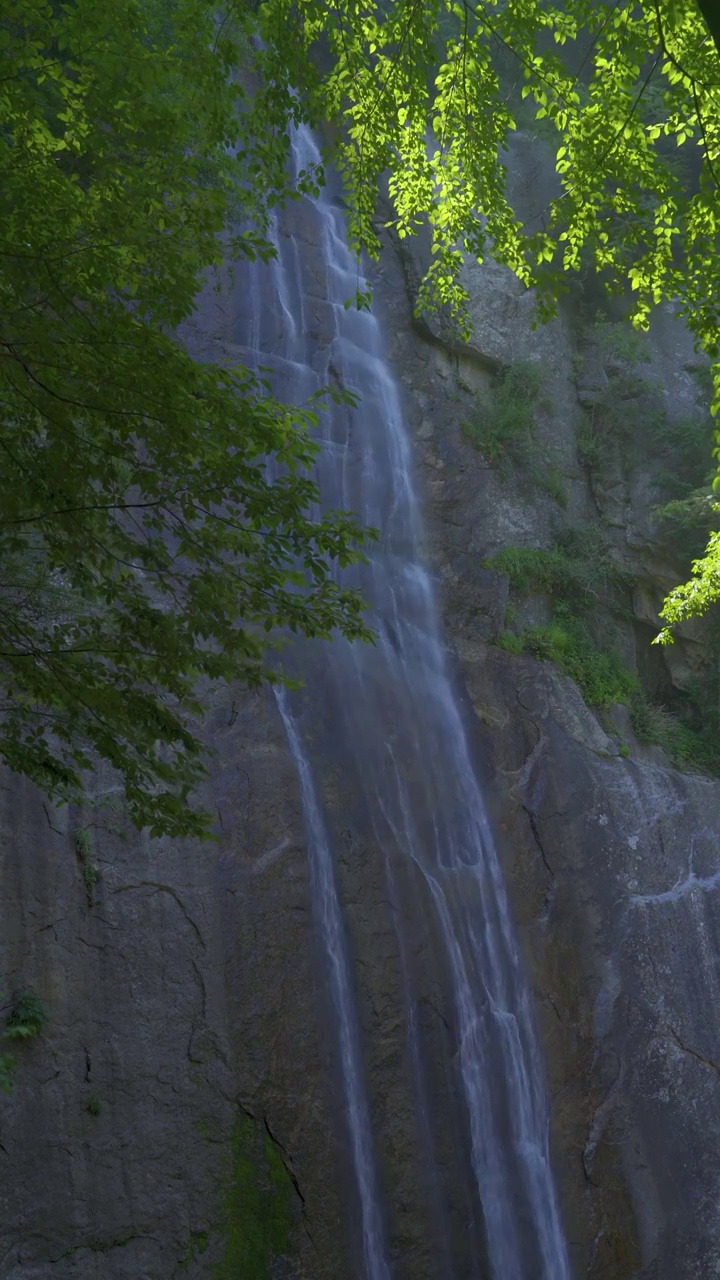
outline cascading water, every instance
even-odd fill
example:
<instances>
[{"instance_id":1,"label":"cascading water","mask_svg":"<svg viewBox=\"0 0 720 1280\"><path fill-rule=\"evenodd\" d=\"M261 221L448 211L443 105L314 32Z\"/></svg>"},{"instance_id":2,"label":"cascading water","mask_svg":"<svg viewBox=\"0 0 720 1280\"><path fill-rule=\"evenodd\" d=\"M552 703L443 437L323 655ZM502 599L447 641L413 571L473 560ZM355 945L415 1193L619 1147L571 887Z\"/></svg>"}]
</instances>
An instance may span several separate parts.
<instances>
[{"instance_id":1,"label":"cascading water","mask_svg":"<svg viewBox=\"0 0 720 1280\"><path fill-rule=\"evenodd\" d=\"M322 300L322 334L315 333L303 310L308 291L296 239L277 233L277 262L253 267L245 339L257 363L273 367L275 394L298 403L334 378L361 397L357 410L339 409L323 416L317 474L323 507L352 509L382 534L366 565L344 571L344 581L360 588L370 604L369 620L379 636L376 646L352 645L339 638L323 652L323 694L357 783L390 879L397 858L413 867L432 900L453 990L460 1084L465 1101L472 1166L483 1216L488 1264L493 1280L568 1280L569 1268L548 1152L548 1114L539 1049L499 863L462 720L447 669L432 586L420 558L422 527L412 479L410 448L396 389L385 361L380 329L373 314L344 308L361 282L343 235L341 215L327 197L302 203L323 269L311 287ZM361 1210L365 1280L387 1280L391 1272L386 1260L350 970L332 860L309 754L297 725L290 698L280 694L279 705L298 770L307 827L318 928L328 970L353 1168ZM297 170L321 159L310 134L301 127L292 138ZM421 1050L413 1039L411 1054L417 1059Z\"/></svg>"},{"instance_id":2,"label":"cascading water","mask_svg":"<svg viewBox=\"0 0 720 1280\"><path fill-rule=\"evenodd\" d=\"M362 1079L358 1037L341 915L330 849L309 765L284 693L280 691L276 696L292 753L297 765L304 811L308 829L313 892L322 944L329 970L329 982L336 1021L343 1089L354 1171L359 1195L365 1268L368 1280L389 1280L389 1271L385 1258L381 1219L378 1202L369 1116Z\"/></svg>"}]
</instances>

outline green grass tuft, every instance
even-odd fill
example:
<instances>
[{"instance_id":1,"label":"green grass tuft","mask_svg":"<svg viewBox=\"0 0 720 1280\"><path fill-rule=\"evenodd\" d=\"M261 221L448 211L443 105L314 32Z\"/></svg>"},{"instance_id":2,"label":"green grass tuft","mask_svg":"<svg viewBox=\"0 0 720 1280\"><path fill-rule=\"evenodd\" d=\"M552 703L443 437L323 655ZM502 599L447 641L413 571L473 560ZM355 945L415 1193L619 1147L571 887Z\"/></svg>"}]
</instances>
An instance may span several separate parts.
<instances>
[{"instance_id":1,"label":"green grass tuft","mask_svg":"<svg viewBox=\"0 0 720 1280\"><path fill-rule=\"evenodd\" d=\"M593 638L580 621L565 613L556 618L549 627L528 627L522 634L523 648L537 658L554 662L564 674L576 681L589 705L601 707L628 701L638 688L637 678L624 665L614 649L599 649Z\"/></svg>"},{"instance_id":2,"label":"green grass tuft","mask_svg":"<svg viewBox=\"0 0 720 1280\"><path fill-rule=\"evenodd\" d=\"M511 653L516 654L523 652L524 646L523 636L506 630L498 638L496 642L497 646Z\"/></svg>"},{"instance_id":3,"label":"green grass tuft","mask_svg":"<svg viewBox=\"0 0 720 1280\"><path fill-rule=\"evenodd\" d=\"M716 735L708 730L696 730L684 724L665 709L654 705L642 694L638 694L630 703L630 719L633 730L638 740L662 748L678 767L706 773L720 774L720 753L718 749Z\"/></svg>"},{"instance_id":4,"label":"green grass tuft","mask_svg":"<svg viewBox=\"0 0 720 1280\"><path fill-rule=\"evenodd\" d=\"M537 361L523 361L508 366L495 376L490 395L476 398L473 414L461 424L466 437L483 456L506 477L515 465L519 465L526 459L535 427L535 415L544 379L543 370Z\"/></svg>"},{"instance_id":5,"label":"green grass tuft","mask_svg":"<svg viewBox=\"0 0 720 1280\"><path fill-rule=\"evenodd\" d=\"M628 585L628 573L609 555L609 547L599 528L591 525L580 529L568 529L558 536L555 546L550 549L509 546L483 562L484 567L506 574L513 589L521 595L548 594L559 600L570 601L575 611L595 601L598 596L621 590Z\"/></svg>"}]
</instances>

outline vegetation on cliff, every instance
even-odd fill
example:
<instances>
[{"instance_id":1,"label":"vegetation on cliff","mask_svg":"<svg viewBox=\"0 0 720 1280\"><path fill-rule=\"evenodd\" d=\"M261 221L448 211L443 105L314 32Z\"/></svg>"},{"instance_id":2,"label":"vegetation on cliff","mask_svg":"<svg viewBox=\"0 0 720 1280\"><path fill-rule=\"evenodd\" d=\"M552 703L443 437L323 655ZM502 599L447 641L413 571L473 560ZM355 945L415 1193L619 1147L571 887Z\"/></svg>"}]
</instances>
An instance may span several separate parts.
<instances>
[{"instance_id":1,"label":"vegetation on cliff","mask_svg":"<svg viewBox=\"0 0 720 1280\"><path fill-rule=\"evenodd\" d=\"M694 0L615 3L439 0L357 4L352 0L276 0L232 4L219 14L202 0L10 0L0 17L0 394L1 402L0 757L62 800L81 796L83 773L101 757L118 771L133 820L157 833L204 832L209 818L192 807L191 793L207 767L199 730L201 681L274 679L271 652L289 628L309 636L368 638L360 599L336 585L330 566L360 557L365 535L348 513L313 516L312 433L318 405L288 409L244 366L195 363L172 333L189 314L203 273L227 258L270 257L269 220L273 207L323 182L322 167L302 173L294 190L287 176L288 123L320 124L345 179L350 233L356 248L378 253L376 217L381 176L388 171L392 224L404 237L429 220L434 249L417 305L444 310L463 332L468 331L459 273L463 253L492 254L537 291L540 318L552 314L569 275L589 261L616 291L632 282L634 323L642 329L659 300L675 297L720 386L718 335L717 175L720 164L720 60ZM530 102L534 118L555 130L558 192L532 234L520 225L505 195L504 143ZM720 535L713 535L691 584L672 593L664 613L671 624L705 608L720 595ZM684 172L674 158L678 148L692 157Z\"/></svg>"},{"instance_id":2,"label":"vegetation on cliff","mask_svg":"<svg viewBox=\"0 0 720 1280\"><path fill-rule=\"evenodd\" d=\"M605 710L617 703L628 707L631 728L639 741L662 747L679 768L720 774L720 754L717 743L718 716L717 642L708 644L708 671L693 695L666 688L665 695L672 694L672 710L663 703L656 687L650 687L620 650L634 620L631 605L632 575L614 557L610 543L596 524L579 529L566 528L549 550L509 545L485 562L485 566L507 575L513 595L506 616L506 629L497 639L498 646L513 654L527 653L540 660L550 661L577 683L587 703L598 710L603 720ZM515 602L533 596L546 599L549 618L545 623L518 626Z\"/></svg>"},{"instance_id":3,"label":"vegetation on cliff","mask_svg":"<svg viewBox=\"0 0 720 1280\"><path fill-rule=\"evenodd\" d=\"M44 1005L37 993L30 989L18 991L14 997L6 1017L4 1027L0 1033L0 1045L4 1042L14 1042L19 1045L40 1035L48 1019L48 1015ZM9 1092L12 1087L16 1065L15 1055L8 1053L0 1053L0 1092Z\"/></svg>"},{"instance_id":4,"label":"vegetation on cliff","mask_svg":"<svg viewBox=\"0 0 720 1280\"><path fill-rule=\"evenodd\" d=\"M224 1199L225 1219L222 1230L225 1242L222 1260L213 1270L213 1280L271 1280L276 1273L273 1264L287 1252L290 1229L293 1225L296 1194L289 1174L268 1129L246 1112L239 1110L232 1137L231 1158Z\"/></svg>"}]
</instances>

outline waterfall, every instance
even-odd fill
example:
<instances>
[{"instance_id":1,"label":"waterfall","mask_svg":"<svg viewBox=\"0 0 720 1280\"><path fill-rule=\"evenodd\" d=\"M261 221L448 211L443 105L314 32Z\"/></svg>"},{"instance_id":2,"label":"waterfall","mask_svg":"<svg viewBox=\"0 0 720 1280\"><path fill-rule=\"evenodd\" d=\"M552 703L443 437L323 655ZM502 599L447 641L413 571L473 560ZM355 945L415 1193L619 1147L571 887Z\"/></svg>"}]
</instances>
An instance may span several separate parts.
<instances>
[{"instance_id":1,"label":"waterfall","mask_svg":"<svg viewBox=\"0 0 720 1280\"><path fill-rule=\"evenodd\" d=\"M291 752L298 768L302 800L308 831L312 885L323 949L329 970L330 986L338 1036L343 1092L349 1132L353 1165L360 1200L363 1248L367 1280L389 1280L389 1272L385 1258L372 1148L370 1124L361 1071L358 1037L340 908L335 881L332 859L308 760L303 750L284 692L280 690L275 695L287 734Z\"/></svg>"},{"instance_id":2,"label":"waterfall","mask_svg":"<svg viewBox=\"0 0 720 1280\"><path fill-rule=\"evenodd\" d=\"M412 478L411 451L398 394L384 356L382 334L374 314L343 305L364 283L346 243L339 211L326 196L301 202L319 265L311 281L296 238L276 227L277 261L252 267L245 341L257 363L273 368L275 394L298 403L333 378L360 396L358 409L339 408L322 415L317 475L322 507L352 509L382 534L366 565L342 571L343 582L359 588L370 603L369 620L379 636L376 646L354 645L340 638L322 651L323 698L371 820L375 840L390 869L398 858L413 870L432 902L452 989L458 1050L458 1085L464 1097L472 1167L484 1223L488 1261L493 1280L568 1280L569 1268L549 1156L549 1118L541 1057L499 861L459 707L448 670L431 580L421 560L422 522ZM309 752L296 723L292 699L279 694L278 703L298 771L307 829L318 931L328 971L347 1124L362 1226L365 1280L385 1280L388 1276L351 978L331 853ZM293 133L294 162L298 170L321 159L311 135L303 126Z\"/></svg>"}]
</instances>

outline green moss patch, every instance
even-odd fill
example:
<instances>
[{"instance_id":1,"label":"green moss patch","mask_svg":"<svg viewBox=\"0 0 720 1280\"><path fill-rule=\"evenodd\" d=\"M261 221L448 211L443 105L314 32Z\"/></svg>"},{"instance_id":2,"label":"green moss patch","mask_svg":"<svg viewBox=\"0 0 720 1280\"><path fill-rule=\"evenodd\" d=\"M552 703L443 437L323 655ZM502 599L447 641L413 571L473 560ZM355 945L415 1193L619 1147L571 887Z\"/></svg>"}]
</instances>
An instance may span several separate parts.
<instances>
[{"instance_id":1,"label":"green moss patch","mask_svg":"<svg viewBox=\"0 0 720 1280\"><path fill-rule=\"evenodd\" d=\"M224 1201L225 1250L222 1260L213 1270L213 1280L271 1280L271 1265L273 1260L287 1253L293 1217L295 1193L292 1181L277 1148L265 1126L245 1112L240 1111L234 1128L231 1147L231 1166Z\"/></svg>"}]
</instances>

